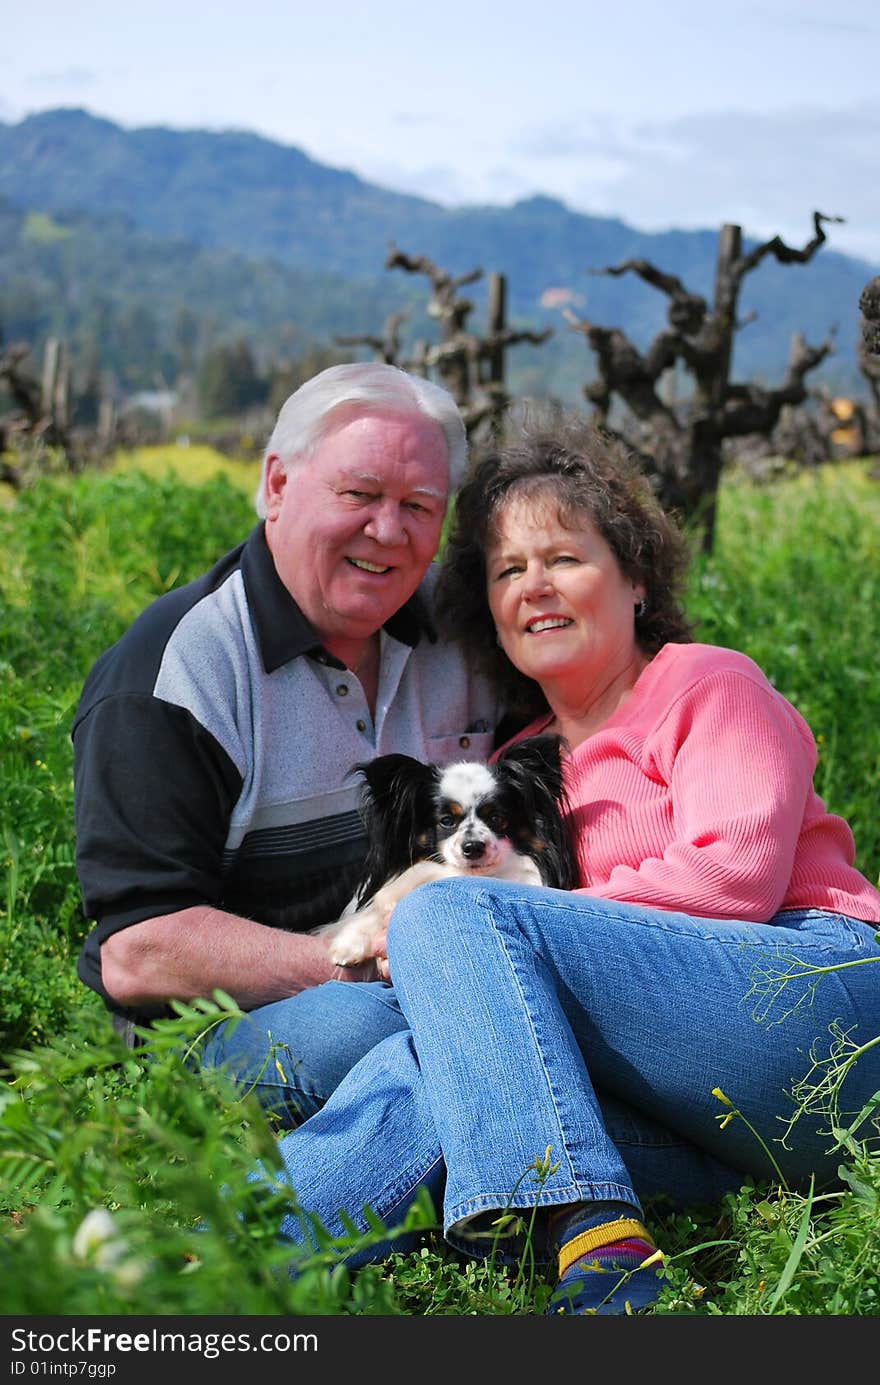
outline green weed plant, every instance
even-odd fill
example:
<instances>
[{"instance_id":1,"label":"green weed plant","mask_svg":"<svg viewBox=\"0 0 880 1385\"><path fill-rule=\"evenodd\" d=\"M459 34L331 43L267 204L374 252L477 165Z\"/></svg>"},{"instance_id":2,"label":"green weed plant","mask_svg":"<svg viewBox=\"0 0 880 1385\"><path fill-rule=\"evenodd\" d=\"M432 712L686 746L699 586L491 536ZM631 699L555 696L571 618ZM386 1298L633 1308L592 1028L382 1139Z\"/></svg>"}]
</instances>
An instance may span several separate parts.
<instances>
[{"instance_id":1,"label":"green weed plant","mask_svg":"<svg viewBox=\"0 0 880 1385\"><path fill-rule=\"evenodd\" d=\"M0 1305L7 1314L289 1314L394 1313L394 1287L374 1265L354 1276L341 1263L344 1256L384 1241L390 1234L410 1234L436 1224L430 1203L418 1202L399 1228L387 1228L376 1219L368 1234L352 1231L340 1241L314 1224L314 1244L300 1250L279 1242L276 1229L284 1214L304 1215L281 1179L277 1146L261 1108L249 1097L244 1099L218 1072L194 1072L184 1059L197 1049L200 1036L221 1020L233 1021L242 1014L228 997L218 994L215 1000L177 1006L178 1017L157 1022L144 1048L128 1051L91 1009L77 1018L75 1044L63 1037L9 1056L13 1076L0 1095L0 1204L8 1219L0 1264Z\"/></svg>"},{"instance_id":2,"label":"green weed plant","mask_svg":"<svg viewBox=\"0 0 880 1385\"><path fill-rule=\"evenodd\" d=\"M5 557L0 567L0 734L0 848L5 880L0 921L0 1050L55 1034L66 1027L68 1013L82 1004L83 988L75 976L75 958L86 930L75 876L72 828L72 757L70 730L82 683L93 660L119 635L152 598L199 575L246 534L256 519L248 493L221 472L199 487L186 484L170 472L153 479L136 472L122 475L91 474L48 480L23 492L13 506L0 508L0 540Z\"/></svg>"}]
</instances>

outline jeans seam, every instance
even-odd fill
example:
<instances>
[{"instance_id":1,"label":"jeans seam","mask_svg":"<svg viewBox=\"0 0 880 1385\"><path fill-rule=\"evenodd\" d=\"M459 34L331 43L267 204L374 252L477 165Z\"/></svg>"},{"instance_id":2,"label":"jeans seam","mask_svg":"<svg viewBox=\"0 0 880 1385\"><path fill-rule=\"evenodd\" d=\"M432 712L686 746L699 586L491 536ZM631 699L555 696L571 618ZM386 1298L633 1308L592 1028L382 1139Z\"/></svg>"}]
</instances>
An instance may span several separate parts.
<instances>
[{"instance_id":1,"label":"jeans seam","mask_svg":"<svg viewBox=\"0 0 880 1385\"><path fill-rule=\"evenodd\" d=\"M537 1051L541 1056L541 1067L549 1099L553 1109L569 1172L569 1177L573 1187L577 1182L573 1162L570 1154L566 1128L559 1106L554 1084L545 1064L543 1048L538 1035L535 1030L532 1015L532 1007L528 1004L517 966L509 950L507 937L504 931L499 928L494 912L483 904L483 908L492 929L498 938L517 988L522 1011L528 1015L530 1031Z\"/></svg>"},{"instance_id":2,"label":"jeans seam","mask_svg":"<svg viewBox=\"0 0 880 1385\"><path fill-rule=\"evenodd\" d=\"M668 923L662 912L650 906L629 901L603 900L598 902L618 904L642 912L645 916L641 921L649 927L702 943L711 942L726 946L751 946L748 940L741 937L729 938L703 933L696 939L691 929L678 927L670 921L676 916L670 911ZM707 925L726 922L735 926L761 928L791 927L784 921L786 914L802 920L817 915L846 925L864 923L867 928L875 928L875 924L851 918L837 911L806 908L780 911L773 918L781 920L778 925L771 920L761 923L733 918L726 920L696 915L688 916L691 921ZM507 900L514 905L524 905L536 911L564 911L571 914L585 914L589 917L604 918L604 911L593 907L592 897L579 895L577 905L556 897L559 892L555 892L553 900L544 901L538 896L507 895ZM812 942L805 939L802 945L822 951L834 951L833 939L822 939ZM858 950L864 950L865 942L855 928L847 928L847 937ZM491 895L481 896L481 901L491 902Z\"/></svg>"}]
</instances>

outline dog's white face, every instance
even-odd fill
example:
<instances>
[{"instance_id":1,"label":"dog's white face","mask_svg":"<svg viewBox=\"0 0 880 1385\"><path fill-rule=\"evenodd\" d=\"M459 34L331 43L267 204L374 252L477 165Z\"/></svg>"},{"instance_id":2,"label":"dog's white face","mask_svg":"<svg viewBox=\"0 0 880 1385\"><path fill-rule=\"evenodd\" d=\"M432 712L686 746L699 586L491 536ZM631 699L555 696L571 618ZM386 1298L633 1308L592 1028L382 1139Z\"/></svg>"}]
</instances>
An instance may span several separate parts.
<instances>
[{"instance_id":1,"label":"dog's white face","mask_svg":"<svg viewBox=\"0 0 880 1385\"><path fill-rule=\"evenodd\" d=\"M447 767L442 771L437 789L436 848L438 855L450 865L464 872L479 874L496 874L515 850L506 833L508 826L499 797L499 785L490 767L482 764L462 762Z\"/></svg>"},{"instance_id":2,"label":"dog's white face","mask_svg":"<svg viewBox=\"0 0 880 1385\"><path fill-rule=\"evenodd\" d=\"M312 930L332 936L328 955L335 965L347 966L367 958L396 903L423 884L465 875L494 876L522 885L571 889L579 879L561 809L562 787L559 737L539 735L506 748L491 765L462 761L445 767L423 763L407 755L390 754L356 767L367 781L364 802L371 852L360 888L340 919ZM386 964L381 979L390 979Z\"/></svg>"}]
</instances>

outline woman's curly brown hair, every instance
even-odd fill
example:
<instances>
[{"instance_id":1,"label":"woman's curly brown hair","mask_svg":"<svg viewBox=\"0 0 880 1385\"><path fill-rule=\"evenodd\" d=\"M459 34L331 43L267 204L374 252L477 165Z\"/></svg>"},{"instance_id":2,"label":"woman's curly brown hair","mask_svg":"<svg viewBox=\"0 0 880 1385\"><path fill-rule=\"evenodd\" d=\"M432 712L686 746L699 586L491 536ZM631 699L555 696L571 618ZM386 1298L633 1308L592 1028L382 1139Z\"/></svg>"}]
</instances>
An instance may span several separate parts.
<instances>
[{"instance_id":1,"label":"woman's curly brown hair","mask_svg":"<svg viewBox=\"0 0 880 1385\"><path fill-rule=\"evenodd\" d=\"M561 416L548 423L524 424L515 439L472 464L457 494L453 516L443 548L437 594L437 617L446 633L462 642L467 653L490 677L509 711L527 716L539 714L548 705L538 685L515 669L499 646L487 599L485 555L499 515L510 498L555 501L562 524L575 530L581 517L587 517L607 542L626 578L645 587L645 613L634 617L636 643L643 652L653 656L666 642L691 642L693 626L684 613L681 597L690 557L685 536L661 506L642 470L620 443L578 415Z\"/></svg>"}]
</instances>

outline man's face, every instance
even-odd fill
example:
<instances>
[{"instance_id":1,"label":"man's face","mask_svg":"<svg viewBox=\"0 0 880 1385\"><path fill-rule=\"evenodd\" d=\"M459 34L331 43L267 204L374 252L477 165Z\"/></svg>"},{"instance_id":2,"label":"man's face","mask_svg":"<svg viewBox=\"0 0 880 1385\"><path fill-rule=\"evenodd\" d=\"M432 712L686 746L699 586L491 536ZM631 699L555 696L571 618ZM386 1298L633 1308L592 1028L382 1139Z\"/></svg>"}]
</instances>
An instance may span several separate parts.
<instances>
[{"instance_id":1,"label":"man's face","mask_svg":"<svg viewBox=\"0 0 880 1385\"><path fill-rule=\"evenodd\" d=\"M449 486L448 450L441 426L425 416L391 412L359 414L355 406L341 411L311 456L292 465L286 477L278 457L268 459L266 489L266 539L282 581L329 649L345 660L351 645L368 639L415 592L438 548Z\"/></svg>"}]
</instances>

